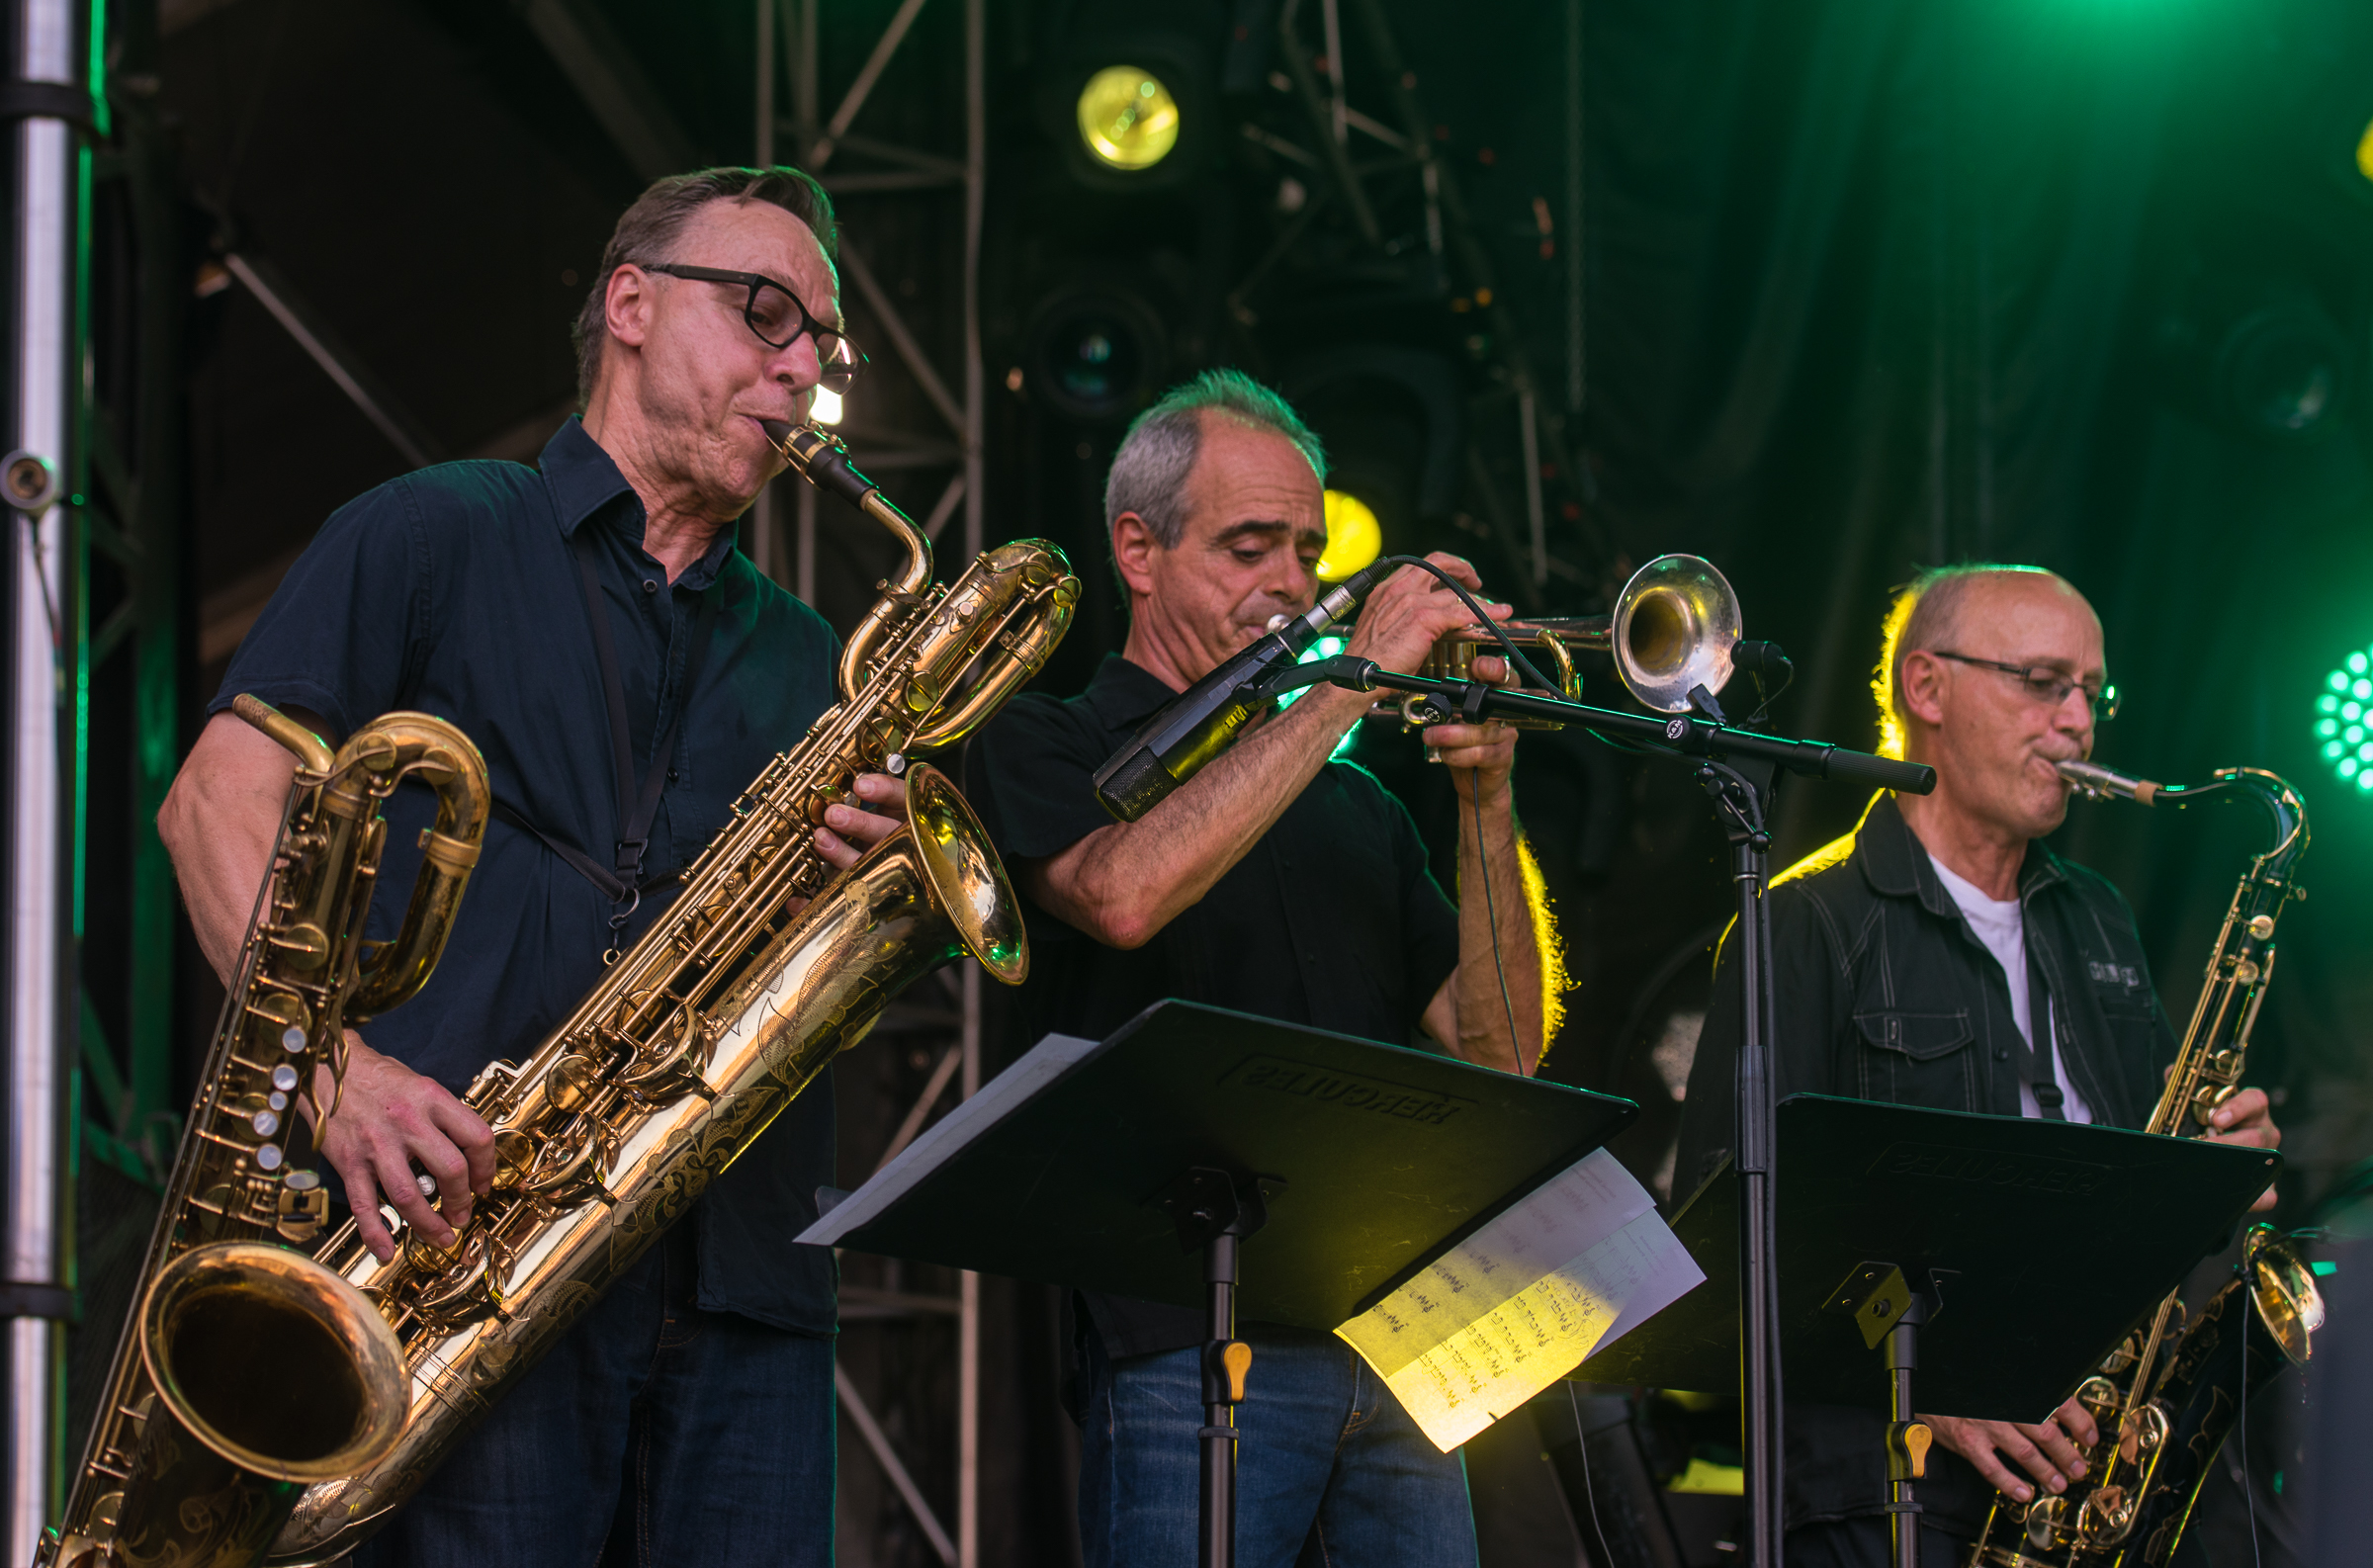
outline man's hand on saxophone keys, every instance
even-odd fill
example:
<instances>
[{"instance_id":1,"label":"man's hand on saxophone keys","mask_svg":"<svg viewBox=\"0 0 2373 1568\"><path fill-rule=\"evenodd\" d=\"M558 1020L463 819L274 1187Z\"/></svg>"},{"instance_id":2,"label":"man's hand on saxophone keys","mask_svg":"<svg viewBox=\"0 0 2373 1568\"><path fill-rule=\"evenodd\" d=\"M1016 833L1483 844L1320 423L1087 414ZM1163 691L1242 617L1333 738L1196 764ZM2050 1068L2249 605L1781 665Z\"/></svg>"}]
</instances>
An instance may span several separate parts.
<instances>
[{"instance_id":1,"label":"man's hand on saxophone keys","mask_svg":"<svg viewBox=\"0 0 2373 1568\"><path fill-rule=\"evenodd\" d=\"M872 772L857 776L851 792L865 809L850 805L833 805L826 810L824 824L817 828L813 839L820 854L838 870L850 869L867 849L902 827L906 817L905 782L900 778Z\"/></svg>"},{"instance_id":2,"label":"man's hand on saxophone keys","mask_svg":"<svg viewBox=\"0 0 2373 1568\"><path fill-rule=\"evenodd\" d=\"M2271 1120L2270 1101L2264 1089L2248 1088L2239 1089L2212 1113L2204 1137L2210 1142L2273 1150L2280 1147L2281 1131ZM2278 1196L2276 1187L2270 1184L2252 1204L2252 1213L2274 1208Z\"/></svg>"},{"instance_id":3,"label":"man's hand on saxophone keys","mask_svg":"<svg viewBox=\"0 0 2373 1568\"><path fill-rule=\"evenodd\" d=\"M2005 1461L2013 1461L2039 1485L2058 1495L2088 1472L2079 1450L2091 1448L2099 1439L2099 1430L2090 1413L2071 1398L2041 1425L1976 1420L1922 1414L1917 1418L1929 1427L1937 1441L1966 1460L1996 1490L2023 1503L2034 1497L2034 1487L2015 1473Z\"/></svg>"},{"instance_id":4,"label":"man's hand on saxophone keys","mask_svg":"<svg viewBox=\"0 0 2373 1568\"><path fill-rule=\"evenodd\" d=\"M441 1085L375 1051L349 1029L347 1074L341 1094L322 1068L315 1088L323 1103L334 1104L326 1135L318 1138L320 1152L342 1180L361 1240L381 1263L394 1259L395 1243L381 1211L384 1202L432 1246L449 1248L469 1220L475 1199L489 1192L494 1169L492 1131L483 1120ZM301 1100L310 1119L313 1103Z\"/></svg>"}]
</instances>

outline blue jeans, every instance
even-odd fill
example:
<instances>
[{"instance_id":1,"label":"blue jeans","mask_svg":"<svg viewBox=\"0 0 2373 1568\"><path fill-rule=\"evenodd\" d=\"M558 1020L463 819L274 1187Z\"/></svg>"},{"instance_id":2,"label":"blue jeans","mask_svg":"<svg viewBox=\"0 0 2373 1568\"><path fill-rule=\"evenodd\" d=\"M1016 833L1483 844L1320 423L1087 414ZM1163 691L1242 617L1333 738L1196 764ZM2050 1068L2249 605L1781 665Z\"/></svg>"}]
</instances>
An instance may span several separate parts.
<instances>
[{"instance_id":1,"label":"blue jeans","mask_svg":"<svg viewBox=\"0 0 2373 1568\"><path fill-rule=\"evenodd\" d=\"M1461 1454L1437 1449L1363 1361L1333 1338L1240 1330L1255 1352L1237 1422L1240 1432L1235 1561L1246 1568L1476 1568L1477 1548ZM1088 1327L1080 1513L1085 1568L1190 1568L1196 1559L1202 1416L1200 1347L1111 1361Z\"/></svg>"},{"instance_id":2,"label":"blue jeans","mask_svg":"<svg viewBox=\"0 0 2373 1568\"><path fill-rule=\"evenodd\" d=\"M697 1568L748 1563L778 1568L831 1568L834 1556L835 1404L833 1342L699 1309L690 1226L671 1231L514 1387L382 1533L354 1555L355 1568Z\"/></svg>"}]
</instances>

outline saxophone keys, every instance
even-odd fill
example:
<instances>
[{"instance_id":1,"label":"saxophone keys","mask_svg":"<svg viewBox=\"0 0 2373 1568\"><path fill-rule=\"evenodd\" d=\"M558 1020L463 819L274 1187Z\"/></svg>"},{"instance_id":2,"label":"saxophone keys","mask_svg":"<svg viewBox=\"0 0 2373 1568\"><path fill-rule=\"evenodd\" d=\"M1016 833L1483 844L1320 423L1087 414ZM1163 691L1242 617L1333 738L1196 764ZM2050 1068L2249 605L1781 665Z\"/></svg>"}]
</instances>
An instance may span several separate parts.
<instances>
[{"instance_id":1,"label":"saxophone keys","mask_svg":"<svg viewBox=\"0 0 2373 1568\"><path fill-rule=\"evenodd\" d=\"M413 1308L423 1320L445 1329L501 1313L504 1305L504 1283L491 1238L483 1232L458 1238L453 1252L447 1253L406 1238L406 1260L430 1280L417 1295Z\"/></svg>"},{"instance_id":2,"label":"saxophone keys","mask_svg":"<svg viewBox=\"0 0 2373 1568\"><path fill-rule=\"evenodd\" d=\"M265 932L266 940L278 951L291 969L304 973L318 969L327 961L330 940L321 926L309 921L299 921L289 925L274 927Z\"/></svg>"},{"instance_id":3,"label":"saxophone keys","mask_svg":"<svg viewBox=\"0 0 2373 1568\"><path fill-rule=\"evenodd\" d=\"M572 1114L587 1106L603 1087L598 1066L588 1058L573 1053L563 1056L554 1066L548 1078L547 1098L552 1107L563 1114Z\"/></svg>"},{"instance_id":4,"label":"saxophone keys","mask_svg":"<svg viewBox=\"0 0 2373 1568\"><path fill-rule=\"evenodd\" d=\"M514 1128L501 1128L493 1133L494 1172L490 1182L494 1191L511 1191L524 1183L536 1162L536 1143L526 1134Z\"/></svg>"},{"instance_id":5,"label":"saxophone keys","mask_svg":"<svg viewBox=\"0 0 2373 1568\"><path fill-rule=\"evenodd\" d=\"M679 1009L659 1049L633 1060L619 1073L617 1082L644 1099L676 1097L706 1064L714 1033L696 1009L688 1006Z\"/></svg>"}]
</instances>

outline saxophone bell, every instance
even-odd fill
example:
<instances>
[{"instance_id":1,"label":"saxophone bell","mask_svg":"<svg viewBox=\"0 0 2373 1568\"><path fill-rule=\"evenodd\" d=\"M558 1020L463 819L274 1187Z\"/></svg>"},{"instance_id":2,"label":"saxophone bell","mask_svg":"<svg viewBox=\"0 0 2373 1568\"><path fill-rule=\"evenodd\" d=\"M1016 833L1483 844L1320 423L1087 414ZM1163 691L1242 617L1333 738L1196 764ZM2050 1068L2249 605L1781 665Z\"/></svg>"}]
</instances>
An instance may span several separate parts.
<instances>
[{"instance_id":1,"label":"saxophone bell","mask_svg":"<svg viewBox=\"0 0 2373 1568\"><path fill-rule=\"evenodd\" d=\"M229 1568L259 1562L308 1487L366 1471L393 1453L404 1427L411 1384L399 1339L369 1297L304 1251L325 1224L328 1197L314 1172L289 1168L289 1126L322 1074L342 1078L344 1025L406 1000L426 980L444 946L491 806L483 762L461 732L427 715L394 713L363 727L335 752L288 717L244 694L233 708L297 757L289 805L148 1248L133 1313L121 1338L63 1516L38 1548L37 1562L70 1568L178 1563ZM364 922L387 835L381 809L406 776L435 787L439 811L400 935L383 947L364 941ZM334 1089L314 1109L323 1123L337 1102Z\"/></svg>"}]
</instances>

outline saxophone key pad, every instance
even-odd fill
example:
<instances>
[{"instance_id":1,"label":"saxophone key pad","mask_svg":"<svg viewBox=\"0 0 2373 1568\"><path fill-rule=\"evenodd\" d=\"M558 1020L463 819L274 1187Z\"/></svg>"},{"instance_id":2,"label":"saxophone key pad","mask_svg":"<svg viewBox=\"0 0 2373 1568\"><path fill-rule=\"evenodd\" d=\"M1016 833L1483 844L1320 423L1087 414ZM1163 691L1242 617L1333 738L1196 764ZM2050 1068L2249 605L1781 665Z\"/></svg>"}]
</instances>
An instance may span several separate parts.
<instances>
[{"instance_id":1,"label":"saxophone key pad","mask_svg":"<svg viewBox=\"0 0 2373 1568\"><path fill-rule=\"evenodd\" d=\"M275 1089L283 1093L294 1091L298 1084L298 1077L295 1069L284 1063L275 1067L272 1074L271 1081Z\"/></svg>"}]
</instances>

